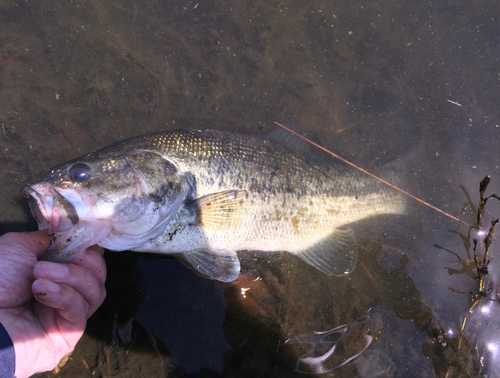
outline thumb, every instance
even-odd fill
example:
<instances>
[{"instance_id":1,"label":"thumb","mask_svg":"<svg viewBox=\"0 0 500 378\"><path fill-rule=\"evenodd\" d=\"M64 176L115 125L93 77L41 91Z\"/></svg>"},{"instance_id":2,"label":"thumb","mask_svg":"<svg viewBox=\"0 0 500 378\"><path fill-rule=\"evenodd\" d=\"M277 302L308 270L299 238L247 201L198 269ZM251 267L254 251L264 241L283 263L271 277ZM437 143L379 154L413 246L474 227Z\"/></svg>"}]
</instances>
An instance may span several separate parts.
<instances>
[{"instance_id":1,"label":"thumb","mask_svg":"<svg viewBox=\"0 0 500 378\"><path fill-rule=\"evenodd\" d=\"M8 233L0 237L0 249L5 250L15 250L20 252L29 251L36 255L38 259L49 246L52 236L47 234L46 230L40 230L42 231L30 232L23 232L19 233L15 232Z\"/></svg>"}]
</instances>

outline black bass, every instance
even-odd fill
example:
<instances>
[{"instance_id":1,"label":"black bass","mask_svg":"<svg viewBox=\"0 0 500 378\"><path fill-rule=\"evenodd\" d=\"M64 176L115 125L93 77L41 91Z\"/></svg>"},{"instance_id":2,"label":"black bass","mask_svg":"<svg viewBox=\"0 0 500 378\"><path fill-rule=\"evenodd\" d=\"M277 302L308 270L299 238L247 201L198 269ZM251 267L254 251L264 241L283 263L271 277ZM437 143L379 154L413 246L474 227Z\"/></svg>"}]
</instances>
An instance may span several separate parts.
<instances>
[{"instance_id":1,"label":"black bass","mask_svg":"<svg viewBox=\"0 0 500 378\"><path fill-rule=\"evenodd\" d=\"M240 266L237 251L251 250L267 252L288 251L329 275L345 275L355 268L357 257L352 229L345 227L354 222L380 214L403 214L407 205L404 196L366 175L346 167L322 167L271 138L260 138L212 130L180 130L133 138L89 154L52 169L40 182L23 188L40 228L54 235L52 245L42 258L63 263L69 261L90 245L96 244L113 251L130 250L174 255L202 276L226 282L234 280L239 276Z\"/></svg>"}]
</instances>

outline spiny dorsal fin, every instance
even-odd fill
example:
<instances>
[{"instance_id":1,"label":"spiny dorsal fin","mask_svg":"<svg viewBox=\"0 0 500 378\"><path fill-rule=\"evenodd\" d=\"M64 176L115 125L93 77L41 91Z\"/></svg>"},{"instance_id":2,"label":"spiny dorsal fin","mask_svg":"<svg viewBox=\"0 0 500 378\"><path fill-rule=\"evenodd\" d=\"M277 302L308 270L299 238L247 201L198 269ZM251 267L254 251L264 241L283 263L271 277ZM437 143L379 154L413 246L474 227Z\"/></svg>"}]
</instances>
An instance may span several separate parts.
<instances>
[{"instance_id":1,"label":"spiny dorsal fin","mask_svg":"<svg viewBox=\"0 0 500 378\"><path fill-rule=\"evenodd\" d=\"M310 153L310 144L301 138L281 128L275 128L264 135L264 138L278 143L284 146L293 151L300 153ZM304 133L304 130L298 121L294 121L292 122L285 123L285 126L301 135Z\"/></svg>"}]
</instances>

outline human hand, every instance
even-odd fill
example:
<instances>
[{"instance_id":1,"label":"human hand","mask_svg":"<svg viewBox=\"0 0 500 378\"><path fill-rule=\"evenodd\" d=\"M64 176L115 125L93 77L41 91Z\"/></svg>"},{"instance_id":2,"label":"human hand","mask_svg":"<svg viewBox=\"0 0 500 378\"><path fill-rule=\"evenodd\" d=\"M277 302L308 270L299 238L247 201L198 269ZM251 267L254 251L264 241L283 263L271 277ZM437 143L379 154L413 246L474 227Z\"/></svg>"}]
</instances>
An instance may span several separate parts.
<instances>
[{"instance_id":1,"label":"human hand","mask_svg":"<svg viewBox=\"0 0 500 378\"><path fill-rule=\"evenodd\" d=\"M30 233L9 233L0 237L0 321L8 332L13 342L16 356L16 378L28 377L37 372L52 370L65 355L73 350L84 331L87 320L103 302L106 294L104 284L106 277L106 267L102 255L103 249L96 246L91 247L67 264L62 264L37 260L47 248L51 239L44 230Z\"/></svg>"}]
</instances>

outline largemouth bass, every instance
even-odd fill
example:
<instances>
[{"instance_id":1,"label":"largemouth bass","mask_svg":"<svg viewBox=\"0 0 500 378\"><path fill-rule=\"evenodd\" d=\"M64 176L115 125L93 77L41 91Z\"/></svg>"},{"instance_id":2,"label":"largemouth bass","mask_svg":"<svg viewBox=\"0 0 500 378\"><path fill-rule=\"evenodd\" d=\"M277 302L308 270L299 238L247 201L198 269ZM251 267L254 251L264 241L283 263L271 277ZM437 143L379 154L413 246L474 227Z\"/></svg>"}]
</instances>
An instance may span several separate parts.
<instances>
[{"instance_id":1,"label":"largemouth bass","mask_svg":"<svg viewBox=\"0 0 500 378\"><path fill-rule=\"evenodd\" d=\"M345 275L355 268L357 260L353 231L345 226L357 221L381 214L404 214L406 205L405 197L376 180L355 170L343 166L323 167L275 140L212 130L180 130L132 138L52 168L38 183L23 188L40 228L54 235L52 245L42 258L66 263L92 244L97 244L111 251L129 250L174 255L200 275L209 278L228 282L238 278L240 267L237 252L248 250L268 252L288 251L329 275Z\"/></svg>"}]
</instances>

